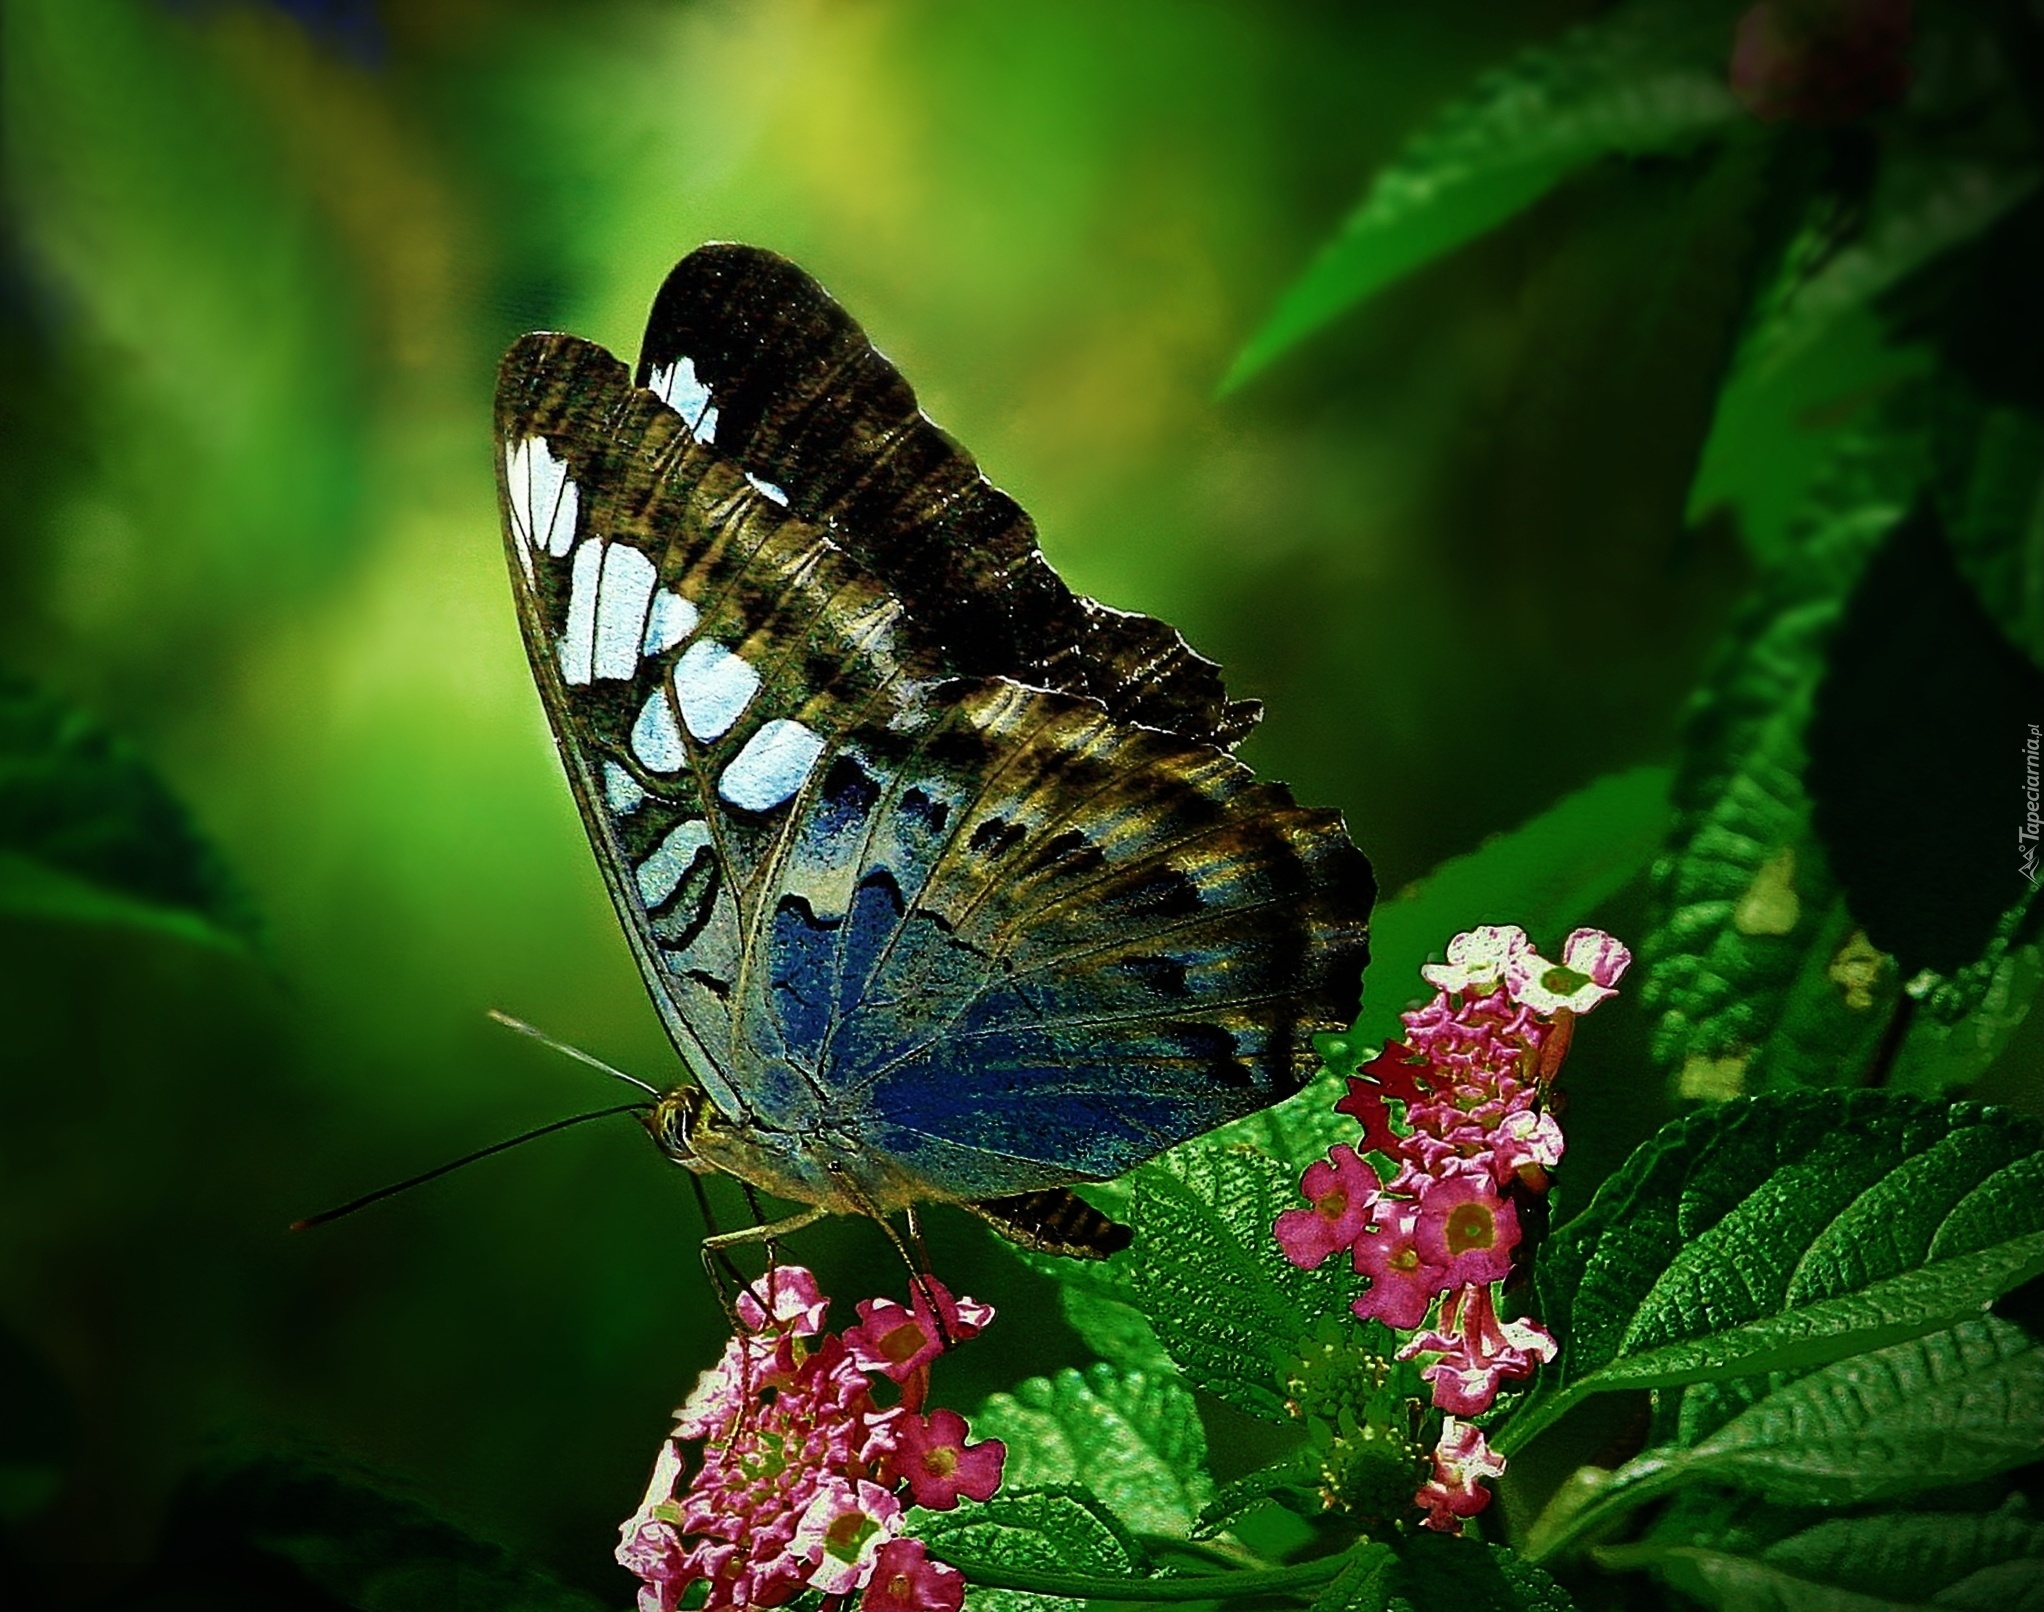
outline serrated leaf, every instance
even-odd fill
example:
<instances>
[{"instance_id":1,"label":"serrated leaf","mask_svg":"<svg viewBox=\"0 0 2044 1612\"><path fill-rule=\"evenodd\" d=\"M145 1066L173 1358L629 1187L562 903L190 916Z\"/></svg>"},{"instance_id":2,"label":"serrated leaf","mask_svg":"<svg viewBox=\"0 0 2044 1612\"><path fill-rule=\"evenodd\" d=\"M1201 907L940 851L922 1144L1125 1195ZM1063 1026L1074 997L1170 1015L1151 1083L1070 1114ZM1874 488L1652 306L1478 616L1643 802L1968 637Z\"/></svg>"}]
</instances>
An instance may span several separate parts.
<instances>
[{"instance_id":1,"label":"serrated leaf","mask_svg":"<svg viewBox=\"0 0 2044 1612\"><path fill-rule=\"evenodd\" d=\"M1713 1526L1696 1526L1695 1507L1676 1506L1643 1543L1599 1554L1610 1566L1645 1567L1720 1612L2044 1612L2044 1531L2019 1496L1992 1513L1893 1511L1842 1517L1746 1500L1738 1512Z\"/></svg>"},{"instance_id":2,"label":"serrated leaf","mask_svg":"<svg viewBox=\"0 0 2044 1612\"><path fill-rule=\"evenodd\" d=\"M1989 166L1971 158L1926 157L1904 151L1881 165L1863 226L1853 240L1829 253L1814 271L1797 275L1750 337L1739 362L1763 371L1782 368L1804 354L1840 316L1863 308L1944 254L1979 237L2036 190L2039 178L2034 168Z\"/></svg>"},{"instance_id":3,"label":"serrated leaf","mask_svg":"<svg viewBox=\"0 0 2044 1612\"><path fill-rule=\"evenodd\" d=\"M27 916L139 927L241 951L259 950L260 927L246 897L213 848L196 832L186 812L134 750L87 715L18 678L0 674L0 910Z\"/></svg>"},{"instance_id":4,"label":"serrated leaf","mask_svg":"<svg viewBox=\"0 0 2044 1612\"><path fill-rule=\"evenodd\" d=\"M1353 1119L1332 1110L1357 1062L1400 1033L1399 1014L1430 995L1419 972L1422 963L1440 959L1453 935L1485 923L1513 923L1551 947L1645 868L1668 828L1670 769L1645 766L1597 779L1511 831L1494 836L1473 852L1447 859L1399 896L1374 908L1371 920L1371 957L1362 1009L1354 1026L1329 1047L1331 1063L1288 1101L1244 1118L1212 1134L1216 1142L1242 1142L1302 1168L1337 1142L1355 1142L1359 1128Z\"/></svg>"},{"instance_id":5,"label":"serrated leaf","mask_svg":"<svg viewBox=\"0 0 2044 1612\"><path fill-rule=\"evenodd\" d=\"M1950 387L1939 395L1943 406L1932 424L1937 475L1932 487L1956 564L1981 607L1993 618L2008 643L2037 666L2044 667L2044 420L2028 409L2014 406L1988 407Z\"/></svg>"},{"instance_id":6,"label":"serrated leaf","mask_svg":"<svg viewBox=\"0 0 2044 1612\"><path fill-rule=\"evenodd\" d=\"M1773 1390L1689 1449L1652 1449L1616 1471L1591 1511L1602 1517L1698 1480L1729 1484L1784 1504L1857 1504L1966 1483L2016 1468L2044 1456L2044 1348L2019 1326L1987 1315L1955 1327L1833 1362Z\"/></svg>"},{"instance_id":7,"label":"serrated leaf","mask_svg":"<svg viewBox=\"0 0 2044 1612\"><path fill-rule=\"evenodd\" d=\"M1858 1084L1874 1062L1901 995L1900 971L1857 932L1810 821L1805 735L1843 598L1874 545L1905 511L1924 452L1919 439L1890 422L1844 444L1828 472L1799 552L1770 578L1734 626L1733 639L1692 704L1674 788L1675 824L1653 877L1653 923L1644 943L1643 1001L1661 1011L1652 1047L1684 1097L1709 1099L1798 1086Z\"/></svg>"},{"instance_id":8,"label":"serrated leaf","mask_svg":"<svg viewBox=\"0 0 2044 1612\"><path fill-rule=\"evenodd\" d=\"M975 1436L1001 1438L1008 1447L1003 1481L1027 1488L1082 1482L1130 1527L1142 1533L1186 1535L1212 1495L1204 1432L1193 1398L1175 1377L1125 1373L1101 1362L1084 1371L1066 1370L1054 1378L1031 1378L1010 1394L993 1394L971 1420Z\"/></svg>"},{"instance_id":9,"label":"serrated leaf","mask_svg":"<svg viewBox=\"0 0 2044 1612\"><path fill-rule=\"evenodd\" d=\"M1136 1173L1131 1219L1137 1235L1128 1255L1132 1298L1192 1384L1251 1414L1282 1424L1289 1420L1275 1370L1278 1352L1324 1316L1345 1311L1358 1285L1336 1259L1309 1273L1289 1264L1271 1230L1277 1214L1299 1204L1299 1171L1253 1150L1198 1141L1175 1149Z\"/></svg>"},{"instance_id":10,"label":"serrated leaf","mask_svg":"<svg viewBox=\"0 0 2044 1612\"><path fill-rule=\"evenodd\" d=\"M1397 1544L1397 1565L1391 1576L1392 1596L1387 1605L1395 1612L1570 1612L1574 1604L1566 1592L1540 1565L1502 1545L1424 1533L1406 1537Z\"/></svg>"},{"instance_id":11,"label":"serrated leaf","mask_svg":"<svg viewBox=\"0 0 2044 1612\"><path fill-rule=\"evenodd\" d=\"M1543 1251L1537 1272L1547 1318L1563 1351L1495 1444L1514 1451L1588 1392L1804 1369L1904 1337L1950 1326L2044 1269L2044 1134L2036 1122L1999 1109L1927 1103L1885 1092L1764 1098L1727 1104L1674 1123L1641 1147Z\"/></svg>"},{"instance_id":12,"label":"serrated leaf","mask_svg":"<svg viewBox=\"0 0 2044 1612\"><path fill-rule=\"evenodd\" d=\"M1319 1503L1320 1459L1309 1450L1301 1450L1284 1460L1238 1478L1223 1486L1202 1509L1189 1535L1194 1538L1210 1538L1226 1530L1234 1522L1264 1504L1276 1499L1304 1513L1304 1507L1293 1502L1309 1501L1316 1507Z\"/></svg>"},{"instance_id":13,"label":"serrated leaf","mask_svg":"<svg viewBox=\"0 0 2044 1612\"><path fill-rule=\"evenodd\" d=\"M1221 386L1224 393L1238 387L1299 341L1404 274L1516 215L1570 174L1603 157L1680 150L1726 125L1740 113L1723 75L1731 11L1670 0L1635 0L1553 42L1524 53L1444 111L1373 178L1363 200L1242 350Z\"/></svg>"},{"instance_id":14,"label":"serrated leaf","mask_svg":"<svg viewBox=\"0 0 2044 1612\"><path fill-rule=\"evenodd\" d=\"M988 1501L943 1513L911 1512L909 1531L927 1544L932 1554L971 1574L976 1567L1021 1569L1097 1578L1140 1578L1150 1566L1125 1526L1085 1486L1068 1485L1038 1490L1003 1490ZM974 1583L968 1590L968 1606L979 1612L1059 1612L1063 1599Z\"/></svg>"},{"instance_id":15,"label":"serrated leaf","mask_svg":"<svg viewBox=\"0 0 2044 1612\"><path fill-rule=\"evenodd\" d=\"M1384 1612L1392 1606L1392 1586L1397 1566L1396 1558L1388 1546L1365 1543L1351 1550L1337 1573L1310 1603L1309 1612Z\"/></svg>"}]
</instances>

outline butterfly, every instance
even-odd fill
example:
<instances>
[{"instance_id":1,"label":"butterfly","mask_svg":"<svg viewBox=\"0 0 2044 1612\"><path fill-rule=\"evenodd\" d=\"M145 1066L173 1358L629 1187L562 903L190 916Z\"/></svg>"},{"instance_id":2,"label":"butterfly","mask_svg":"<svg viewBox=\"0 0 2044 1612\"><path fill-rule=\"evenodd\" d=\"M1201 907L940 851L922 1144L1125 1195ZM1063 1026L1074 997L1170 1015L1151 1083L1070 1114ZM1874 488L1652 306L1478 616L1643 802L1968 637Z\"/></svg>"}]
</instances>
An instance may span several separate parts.
<instances>
[{"instance_id":1,"label":"butterfly","mask_svg":"<svg viewBox=\"0 0 2044 1612\"><path fill-rule=\"evenodd\" d=\"M1292 1093L1317 1065L1311 1036L1347 1025L1358 995L1375 883L1337 813L1299 808L1282 785L1258 782L1230 752L1260 718L1169 625L1074 595L1040 553L1031 521L919 407L911 387L810 275L758 247L713 243L684 258L657 293L636 370L572 334L527 334L502 360L495 409L500 500L511 581L530 666L593 849L649 993L690 1077L660 1098L646 1122L664 1152L690 1169L723 1171L805 1209L769 1232L837 1211L884 1217L934 1200L964 1205L1022 1244L1077 1255L1103 1255L1129 1235L1070 1192Z\"/></svg>"}]
</instances>

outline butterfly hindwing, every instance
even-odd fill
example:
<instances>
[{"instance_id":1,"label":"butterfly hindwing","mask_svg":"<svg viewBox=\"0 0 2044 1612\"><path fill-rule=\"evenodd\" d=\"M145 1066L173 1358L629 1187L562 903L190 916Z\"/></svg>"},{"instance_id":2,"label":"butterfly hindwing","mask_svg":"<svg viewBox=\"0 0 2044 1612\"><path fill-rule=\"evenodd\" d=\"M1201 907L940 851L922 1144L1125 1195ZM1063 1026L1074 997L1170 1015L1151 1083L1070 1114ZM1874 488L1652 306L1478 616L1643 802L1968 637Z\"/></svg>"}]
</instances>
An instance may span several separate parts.
<instances>
[{"instance_id":1,"label":"butterfly hindwing","mask_svg":"<svg viewBox=\"0 0 2044 1612\"><path fill-rule=\"evenodd\" d=\"M690 1069L762 1160L759 1185L821 1202L811 1157L820 1148L858 1177L850 1201L867 1208L929 1198L1002 1201L986 1212L1042 1238L1084 1240L1051 1188L1107 1175L1290 1092L1315 1064L1311 1034L1348 1022L1365 956L1371 874L1334 814L1299 809L1280 786L1257 783L1223 748L1253 717L1167 626L1076 600L1043 564L1027 521L915 407L912 392L811 280L767 253L711 247L683 262L656 307L640 386L603 350L567 335L522 338L500 371L497 433L507 546L527 651L587 829L652 996Z\"/></svg>"}]
</instances>

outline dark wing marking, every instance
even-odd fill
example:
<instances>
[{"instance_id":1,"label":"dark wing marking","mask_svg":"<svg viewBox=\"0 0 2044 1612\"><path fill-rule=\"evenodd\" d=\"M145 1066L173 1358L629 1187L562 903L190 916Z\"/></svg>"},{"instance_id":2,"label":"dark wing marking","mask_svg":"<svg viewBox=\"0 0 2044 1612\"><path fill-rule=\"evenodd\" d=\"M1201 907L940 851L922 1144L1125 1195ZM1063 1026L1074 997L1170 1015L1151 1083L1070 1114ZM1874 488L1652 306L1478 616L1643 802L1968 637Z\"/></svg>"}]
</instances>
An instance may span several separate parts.
<instances>
[{"instance_id":1,"label":"dark wing marking","mask_svg":"<svg viewBox=\"0 0 2044 1612\"><path fill-rule=\"evenodd\" d=\"M741 1038L733 1003L746 995L753 940L790 822L845 734L901 720L905 700L939 674L904 638L901 607L809 524L795 520L692 434L675 412L630 383L620 362L573 336L523 337L501 365L497 406L500 488L512 580L529 660L591 842L655 1003L686 1061L729 1114L808 1112L819 1097L783 1064L764 1068Z\"/></svg>"},{"instance_id":2,"label":"dark wing marking","mask_svg":"<svg viewBox=\"0 0 2044 1612\"><path fill-rule=\"evenodd\" d=\"M1032 522L1016 503L986 480L969 454L920 413L913 390L849 316L803 270L762 248L716 243L693 252L671 272L654 303L635 378L669 396L687 417L709 419L717 449L815 524L897 596L956 675L991 676L1098 699L1112 716L1226 748L1240 741L1261 714L1256 702L1230 702L1216 666L1192 651L1174 628L1151 617L1112 610L1071 592L1040 554Z\"/></svg>"},{"instance_id":3,"label":"dark wing marking","mask_svg":"<svg viewBox=\"0 0 2044 1612\"><path fill-rule=\"evenodd\" d=\"M888 749L861 740L807 805L762 944L772 999L740 1008L761 1015L750 1036L806 1072L828 1094L827 1121L952 1197L995 1197L1117 1174L1168 1146L1288 1095L1317 1064L1311 1037L1350 1022L1365 959L1372 878L1334 813L1305 811L1222 752L1110 720L1097 704L994 680L958 681L931 691L929 719Z\"/></svg>"}]
</instances>

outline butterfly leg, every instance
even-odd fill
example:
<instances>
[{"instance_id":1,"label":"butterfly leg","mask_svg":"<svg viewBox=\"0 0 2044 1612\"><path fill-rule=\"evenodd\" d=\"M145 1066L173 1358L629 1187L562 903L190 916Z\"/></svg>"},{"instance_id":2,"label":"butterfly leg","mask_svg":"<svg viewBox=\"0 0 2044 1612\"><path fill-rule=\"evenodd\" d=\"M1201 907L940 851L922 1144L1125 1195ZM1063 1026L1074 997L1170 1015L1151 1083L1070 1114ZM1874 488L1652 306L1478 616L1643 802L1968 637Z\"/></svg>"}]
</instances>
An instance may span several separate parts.
<instances>
[{"instance_id":1,"label":"butterfly leg","mask_svg":"<svg viewBox=\"0 0 2044 1612\"><path fill-rule=\"evenodd\" d=\"M911 1261L907 1248L893 1235L892 1227L885 1220L881 1221L910 1270L910 1279L926 1303L936 1322L941 1346L947 1353L957 1342L949 1336L942 1311L928 1285L933 1276L928 1250L924 1240L920 1215L917 1206L911 1202L904 1211L909 1240L914 1244L915 1256Z\"/></svg>"}]
</instances>

